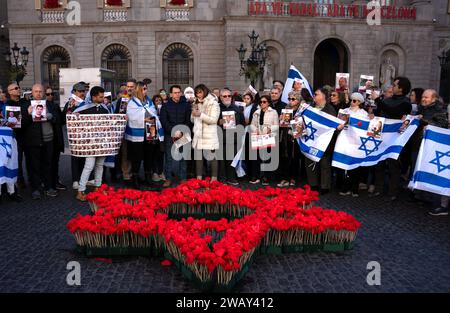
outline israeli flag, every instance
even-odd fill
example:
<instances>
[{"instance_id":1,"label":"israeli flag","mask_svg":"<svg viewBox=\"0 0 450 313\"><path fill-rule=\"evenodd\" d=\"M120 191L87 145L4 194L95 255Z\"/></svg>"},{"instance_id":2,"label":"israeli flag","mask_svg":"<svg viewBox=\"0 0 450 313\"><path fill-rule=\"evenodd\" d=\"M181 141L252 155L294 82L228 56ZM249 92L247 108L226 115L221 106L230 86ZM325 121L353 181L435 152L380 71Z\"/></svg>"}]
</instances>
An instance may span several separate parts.
<instances>
[{"instance_id":1,"label":"israeli flag","mask_svg":"<svg viewBox=\"0 0 450 313\"><path fill-rule=\"evenodd\" d=\"M331 115L309 106L305 110L303 107L300 111L303 121L304 134L297 140L300 146L300 149L303 154L312 161L319 162L327 149L333 136L334 132L339 125L343 124L345 122Z\"/></svg>"},{"instance_id":2,"label":"israeli flag","mask_svg":"<svg viewBox=\"0 0 450 313\"><path fill-rule=\"evenodd\" d=\"M235 168L236 174L239 178L244 177L246 174L246 168L245 163L243 159L243 154L245 149L246 135L248 132L250 135L250 127L246 126L244 133L242 137L241 146L239 150L235 156L231 164L231 166Z\"/></svg>"},{"instance_id":3,"label":"israeli flag","mask_svg":"<svg viewBox=\"0 0 450 313\"><path fill-rule=\"evenodd\" d=\"M10 194L14 193L14 184L16 183L18 174L18 159L17 144L16 140L13 136L13 130L8 127L0 127L0 185L5 184L7 185L7 189ZM0 192L1 194L1 187Z\"/></svg>"},{"instance_id":4,"label":"israeli flag","mask_svg":"<svg viewBox=\"0 0 450 313\"><path fill-rule=\"evenodd\" d=\"M433 126L427 126L419 153L414 174L412 180L409 185L409 188L422 190L449 197L450 195L450 130Z\"/></svg>"},{"instance_id":5,"label":"israeli flag","mask_svg":"<svg viewBox=\"0 0 450 313\"><path fill-rule=\"evenodd\" d=\"M360 167L373 166L380 162L389 158L398 159L401 152L407 142L419 126L419 119L408 115L409 126L403 130L405 123L400 120L395 120L385 119L381 137L377 138L368 135L370 120L352 116L350 116L348 128L342 130L337 139L333 156L332 166L346 170L351 170Z\"/></svg>"},{"instance_id":6,"label":"israeli flag","mask_svg":"<svg viewBox=\"0 0 450 313\"><path fill-rule=\"evenodd\" d=\"M143 142L145 139L145 124L144 120L146 110L156 121L156 126L159 140L164 142L164 131L159 119L156 108L152 105L151 100L147 99L147 103L143 104L138 98L134 97L129 101L127 107L127 111L128 121L125 134L125 139L134 142Z\"/></svg>"},{"instance_id":7,"label":"israeli flag","mask_svg":"<svg viewBox=\"0 0 450 313\"><path fill-rule=\"evenodd\" d=\"M300 79L302 82L303 88L306 88L313 97L313 92L311 87L308 81L300 71L293 65L292 64L288 73L288 77L286 81L284 90L283 91L282 98L281 98L284 103L288 103L288 96L292 89L293 84L296 79Z\"/></svg>"}]
</instances>

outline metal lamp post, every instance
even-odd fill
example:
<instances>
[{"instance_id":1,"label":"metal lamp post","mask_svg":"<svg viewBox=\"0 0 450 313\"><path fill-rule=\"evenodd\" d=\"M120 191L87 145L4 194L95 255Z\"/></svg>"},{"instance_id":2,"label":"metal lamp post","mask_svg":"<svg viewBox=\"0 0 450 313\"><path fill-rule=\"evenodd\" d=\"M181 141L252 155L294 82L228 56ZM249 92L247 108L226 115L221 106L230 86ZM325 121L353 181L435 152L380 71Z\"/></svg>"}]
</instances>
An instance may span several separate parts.
<instances>
[{"instance_id":1,"label":"metal lamp post","mask_svg":"<svg viewBox=\"0 0 450 313\"><path fill-rule=\"evenodd\" d=\"M249 57L245 59L247 50L241 42L240 49L235 49L237 50L241 66L239 75L241 76L245 75L251 81L251 85L255 87L255 82L260 78L263 85L263 81L264 69L268 55L268 51L267 47L265 43L260 44L256 43L258 42L259 35L253 30L251 34L247 36L250 38L251 51ZM261 87L264 89L264 86Z\"/></svg>"},{"instance_id":2,"label":"metal lamp post","mask_svg":"<svg viewBox=\"0 0 450 313\"><path fill-rule=\"evenodd\" d=\"M26 75L26 68L28 61L29 51L24 46L21 51L16 42L10 50L6 50L4 54L6 60L10 65L11 80L15 81L19 85ZM20 61L18 60L20 56Z\"/></svg>"}]
</instances>

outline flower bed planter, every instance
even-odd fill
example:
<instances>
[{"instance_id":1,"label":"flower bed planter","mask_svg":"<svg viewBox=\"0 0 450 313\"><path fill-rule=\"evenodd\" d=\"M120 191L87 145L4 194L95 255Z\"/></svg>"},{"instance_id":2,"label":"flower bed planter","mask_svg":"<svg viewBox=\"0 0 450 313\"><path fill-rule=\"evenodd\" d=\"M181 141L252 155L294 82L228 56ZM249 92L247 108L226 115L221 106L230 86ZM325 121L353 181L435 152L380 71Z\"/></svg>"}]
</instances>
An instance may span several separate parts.
<instances>
[{"instance_id":1,"label":"flower bed planter","mask_svg":"<svg viewBox=\"0 0 450 313\"><path fill-rule=\"evenodd\" d=\"M352 249L360 223L351 216L345 213L314 207L313 203L317 198L317 194L309 189L278 189L269 187L255 191L243 190L216 182L194 180L190 180L174 188L159 192L143 192L132 190L118 190L105 186L87 196L93 215L84 216L80 215L68 223L68 228L73 234L81 252L91 256L122 256L126 255L163 256L171 260L184 276L201 290L216 291L230 291L244 277L258 253L279 255L289 253L323 251L336 252Z\"/></svg>"}]
</instances>

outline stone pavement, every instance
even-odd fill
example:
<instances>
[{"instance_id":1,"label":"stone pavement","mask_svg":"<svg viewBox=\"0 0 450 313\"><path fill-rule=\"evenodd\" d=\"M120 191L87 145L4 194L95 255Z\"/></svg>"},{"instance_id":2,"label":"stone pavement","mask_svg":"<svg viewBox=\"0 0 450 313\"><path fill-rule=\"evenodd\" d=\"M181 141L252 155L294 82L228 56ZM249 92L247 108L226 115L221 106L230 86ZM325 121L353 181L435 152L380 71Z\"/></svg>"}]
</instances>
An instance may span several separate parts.
<instances>
[{"instance_id":1,"label":"stone pavement","mask_svg":"<svg viewBox=\"0 0 450 313\"><path fill-rule=\"evenodd\" d=\"M426 215L430 206L407 203L403 196L394 204L383 198L370 199L363 193L360 198L340 197L335 192L321 197L318 204L324 207L348 212L362 222L362 227L358 235L354 250L340 253L303 253L278 256L266 255L259 256L247 274L237 287L236 292L420 292L450 292L450 268L447 263L450 259L450 221L448 217L433 217ZM79 213L89 214L88 205L76 201L72 190L62 192L58 198L32 201L29 190L23 190L24 202L17 204L4 200L0 206L0 292L127 292L138 293L145 292L160 293L183 292L197 292L175 267L165 268L160 265L161 258L132 257L128 258L114 258L111 264L86 257L75 252L75 242L66 227L67 222ZM70 261L78 261L81 265L81 287L67 286L66 277L69 271L65 268ZM365 280L369 272L366 268L371 260L381 263L381 286L369 286ZM62 182L69 185L70 181L69 158L64 155L61 164Z\"/></svg>"}]
</instances>

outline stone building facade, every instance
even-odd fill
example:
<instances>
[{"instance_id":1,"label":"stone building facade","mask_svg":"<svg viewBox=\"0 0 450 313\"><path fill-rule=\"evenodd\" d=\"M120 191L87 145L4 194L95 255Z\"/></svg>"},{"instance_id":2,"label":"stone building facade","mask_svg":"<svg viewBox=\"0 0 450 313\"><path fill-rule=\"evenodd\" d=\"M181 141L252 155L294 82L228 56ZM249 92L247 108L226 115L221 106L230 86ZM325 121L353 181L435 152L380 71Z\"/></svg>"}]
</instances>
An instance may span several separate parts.
<instances>
[{"instance_id":1,"label":"stone building facade","mask_svg":"<svg viewBox=\"0 0 450 313\"><path fill-rule=\"evenodd\" d=\"M369 26L365 18L350 16L348 7L360 5L363 10L368 1L340 1L326 0L304 1L193 0L181 1L159 0L118 0L119 6L109 5L118 1L101 0L58 1L58 8L46 8L46 0L8 0L8 24L10 45L16 42L21 46L29 47L30 52L27 76L21 85L29 86L36 81L57 85L58 67L106 67L116 70L119 81L129 77L152 79L152 92L176 82L186 85L204 83L211 87L227 86L240 91L245 90L249 83L244 77L239 75L241 65L236 49L243 43L250 51L248 34L254 29L259 35L259 41L268 45L269 57L266 68L266 81L274 79L285 80L289 66L293 64L300 69L312 84L317 85L330 82L335 72L347 72L351 74L351 86L356 88L361 74L376 76L374 81L379 82L383 63L388 59L395 66L396 74L409 76L415 87L440 88L443 93L449 86L441 84L441 78L449 74L442 71L438 56L450 49L450 1L445 0L423 1L388 0L380 25ZM344 15L332 16L333 4L344 4ZM313 5L314 13L301 12L302 4ZM76 11L79 7L81 13L79 25L69 25L77 22ZM292 3L298 3L300 10L296 11Z\"/></svg>"}]
</instances>

